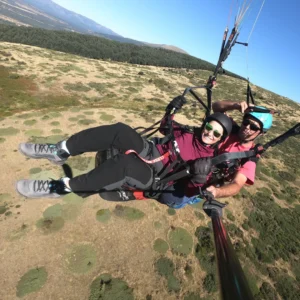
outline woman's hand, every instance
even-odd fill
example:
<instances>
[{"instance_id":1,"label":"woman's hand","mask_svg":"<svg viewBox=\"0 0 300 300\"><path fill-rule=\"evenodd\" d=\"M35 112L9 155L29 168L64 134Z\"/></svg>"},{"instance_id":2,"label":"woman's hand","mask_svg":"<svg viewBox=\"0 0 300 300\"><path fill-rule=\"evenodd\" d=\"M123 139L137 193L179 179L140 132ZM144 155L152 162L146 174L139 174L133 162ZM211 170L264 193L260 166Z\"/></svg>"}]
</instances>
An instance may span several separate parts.
<instances>
[{"instance_id":1,"label":"woman's hand","mask_svg":"<svg viewBox=\"0 0 300 300\"><path fill-rule=\"evenodd\" d=\"M190 165L190 173L192 176L192 180L197 183L200 184L206 183L208 174L211 172L212 166L211 158L209 157L205 158L202 158L194 160Z\"/></svg>"},{"instance_id":2,"label":"woman's hand","mask_svg":"<svg viewBox=\"0 0 300 300\"><path fill-rule=\"evenodd\" d=\"M166 108L166 112L170 112L174 109L177 110L181 109L183 105L187 102L185 98L186 97L180 96L175 97L171 102L170 102Z\"/></svg>"}]
</instances>

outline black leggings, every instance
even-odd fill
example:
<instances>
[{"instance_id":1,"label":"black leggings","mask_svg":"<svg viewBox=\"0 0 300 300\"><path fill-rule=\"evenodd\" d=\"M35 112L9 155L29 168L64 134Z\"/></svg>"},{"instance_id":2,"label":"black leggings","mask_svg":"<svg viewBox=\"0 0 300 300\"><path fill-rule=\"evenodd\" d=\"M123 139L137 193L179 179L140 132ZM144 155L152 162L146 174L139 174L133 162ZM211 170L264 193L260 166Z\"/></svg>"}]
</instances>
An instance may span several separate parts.
<instances>
[{"instance_id":1,"label":"black leggings","mask_svg":"<svg viewBox=\"0 0 300 300\"><path fill-rule=\"evenodd\" d=\"M153 180L153 169L134 154L119 154L113 158L108 160L89 172L75 177L70 180L70 187L74 193L94 192L96 193L100 190L112 190L121 188L125 185L138 189L145 190L151 187ZM117 124L101 126L84 130L75 134L68 139L66 144L71 156L75 156L87 152L95 152L109 149L112 147L120 150L124 152L130 149L134 150L142 157L149 157L149 153L151 149L149 142L145 140L132 128L122 123Z\"/></svg>"}]
</instances>

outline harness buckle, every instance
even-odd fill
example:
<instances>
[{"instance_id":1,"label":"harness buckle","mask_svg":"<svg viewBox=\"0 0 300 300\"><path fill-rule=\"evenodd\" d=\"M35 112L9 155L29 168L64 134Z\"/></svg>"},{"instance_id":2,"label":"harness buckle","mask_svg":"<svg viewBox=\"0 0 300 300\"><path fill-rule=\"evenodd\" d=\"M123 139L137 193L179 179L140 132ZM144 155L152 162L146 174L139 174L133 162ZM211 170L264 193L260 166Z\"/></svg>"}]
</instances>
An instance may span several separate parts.
<instances>
[{"instance_id":1,"label":"harness buckle","mask_svg":"<svg viewBox=\"0 0 300 300\"><path fill-rule=\"evenodd\" d=\"M154 181L157 182L161 181L160 180L160 177L154 177Z\"/></svg>"}]
</instances>

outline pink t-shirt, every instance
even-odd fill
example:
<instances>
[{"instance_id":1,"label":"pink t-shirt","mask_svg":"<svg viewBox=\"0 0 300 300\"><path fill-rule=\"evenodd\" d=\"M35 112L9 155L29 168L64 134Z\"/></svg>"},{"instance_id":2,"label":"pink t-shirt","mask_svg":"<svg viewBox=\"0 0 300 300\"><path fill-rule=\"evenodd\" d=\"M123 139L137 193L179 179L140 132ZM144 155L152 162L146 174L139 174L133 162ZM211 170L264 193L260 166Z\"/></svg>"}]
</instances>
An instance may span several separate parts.
<instances>
[{"instance_id":1,"label":"pink t-shirt","mask_svg":"<svg viewBox=\"0 0 300 300\"><path fill-rule=\"evenodd\" d=\"M230 136L226 138L224 142L220 144L218 154L228 153L235 152L241 152L250 150L254 146L254 142L248 146L241 144L239 138L237 134L231 134ZM254 183L256 166L256 163L252 161L247 161L246 163L239 167L238 172L246 176L247 178L246 184L251 185L255 184Z\"/></svg>"}]
</instances>

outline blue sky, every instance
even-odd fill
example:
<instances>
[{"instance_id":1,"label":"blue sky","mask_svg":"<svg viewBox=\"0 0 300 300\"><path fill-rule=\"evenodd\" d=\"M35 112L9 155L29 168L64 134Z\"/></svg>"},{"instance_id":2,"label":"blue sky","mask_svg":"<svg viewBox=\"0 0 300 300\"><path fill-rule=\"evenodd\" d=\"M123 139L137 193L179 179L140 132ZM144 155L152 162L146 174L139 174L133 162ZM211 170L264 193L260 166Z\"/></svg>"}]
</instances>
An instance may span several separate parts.
<instances>
[{"instance_id":1,"label":"blue sky","mask_svg":"<svg viewBox=\"0 0 300 300\"><path fill-rule=\"evenodd\" d=\"M223 33L227 23L231 29L240 4L244 0L53 0L58 4L68 9L87 17L125 37L151 43L174 45L187 51L189 54L216 64L219 55ZM230 55L223 67L244 77L249 77L250 81L254 84L291 99L300 103L300 94L298 90L300 85L298 74L300 70L299 48L300 44L300 28L299 23L300 1L296 0L281 1L271 0L265 0L263 8L250 39L248 48L238 45L234 46ZM242 24L239 41L244 42L248 41L249 36L263 0L252 0L250 8ZM231 6L232 10L230 22L228 22Z\"/></svg>"}]
</instances>

